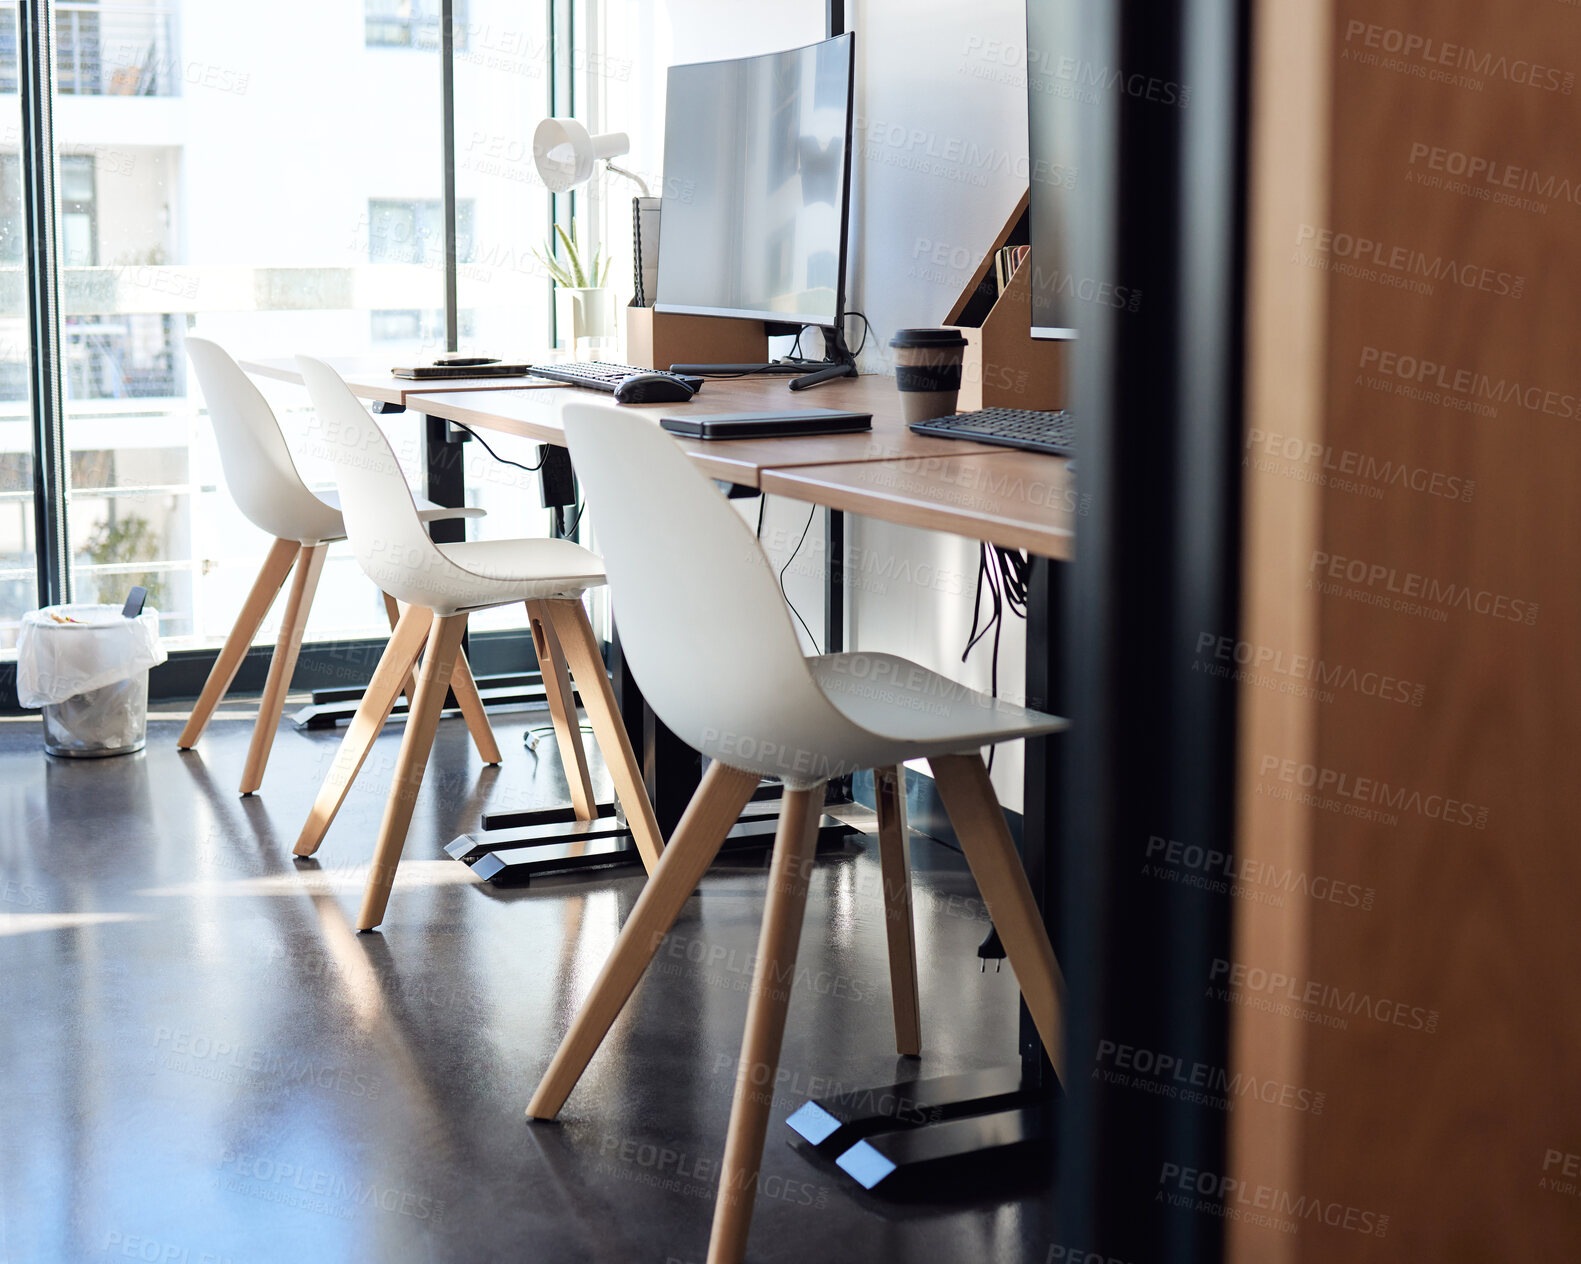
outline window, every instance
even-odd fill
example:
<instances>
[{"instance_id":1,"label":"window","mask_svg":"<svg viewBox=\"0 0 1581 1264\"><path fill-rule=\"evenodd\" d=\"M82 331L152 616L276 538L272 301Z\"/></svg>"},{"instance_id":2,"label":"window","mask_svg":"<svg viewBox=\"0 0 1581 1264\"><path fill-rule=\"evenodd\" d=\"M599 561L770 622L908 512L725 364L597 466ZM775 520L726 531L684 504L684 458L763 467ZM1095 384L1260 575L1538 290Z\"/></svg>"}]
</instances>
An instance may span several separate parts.
<instances>
[{"instance_id":1,"label":"window","mask_svg":"<svg viewBox=\"0 0 1581 1264\"><path fill-rule=\"evenodd\" d=\"M14 265L22 263L25 252L25 239L22 215L22 196L20 154L14 152L0 153L0 263Z\"/></svg>"},{"instance_id":2,"label":"window","mask_svg":"<svg viewBox=\"0 0 1581 1264\"><path fill-rule=\"evenodd\" d=\"M95 160L92 155L61 155L56 192L61 202L59 228L64 266L91 266L97 263L96 183ZM24 253L20 156L17 152L0 153L0 263L21 264Z\"/></svg>"},{"instance_id":3,"label":"window","mask_svg":"<svg viewBox=\"0 0 1581 1264\"><path fill-rule=\"evenodd\" d=\"M445 348L440 0L364 0L364 29L351 11L304 43L282 34L278 8L226 6L222 22L211 0L47 0L55 17L57 235L59 254L65 498L50 511L68 530L65 564L76 599L119 601L134 582L149 587L170 649L213 648L225 638L249 590L270 540L242 515L227 491L204 401L185 354L188 336L212 338L241 359L285 356L297 351L430 360ZM533 120L548 113L550 11L541 0L455 0L457 58L457 136L473 143L457 166L459 331L465 346L521 357L547 345L551 287L531 255L547 234L549 201L520 150ZM18 615L39 604L26 282L33 256L24 230L17 3L0 0L0 264L11 300L0 316L0 656L13 649ZM314 641L386 634L384 605L344 544L332 547L307 634ZM496 513L491 534L542 534L547 519L514 470L467 446L465 498ZM257 379L285 429L302 472L313 487L332 488L333 471L307 440L313 414L301 388ZM423 427L412 417L387 422L409 475L421 477ZM346 89L330 106L289 89L293 79L335 74ZM379 128L357 127L369 101L378 105ZM511 150L509 169L479 165L497 160L495 140ZM495 443L531 464L533 444ZM355 144L303 143L322 136L355 136ZM408 49L410 56L375 55L371 48ZM259 635L272 637L281 602ZM519 627L520 610L497 617Z\"/></svg>"},{"instance_id":4,"label":"window","mask_svg":"<svg viewBox=\"0 0 1581 1264\"><path fill-rule=\"evenodd\" d=\"M9 656L15 644L21 614L38 606L33 447L29 376L30 356L23 267L27 257L18 148L21 127L17 85L17 21L15 4L0 4L0 94L0 134L13 151L0 154L0 265L4 265L7 296L0 318L0 656Z\"/></svg>"},{"instance_id":5,"label":"window","mask_svg":"<svg viewBox=\"0 0 1581 1264\"><path fill-rule=\"evenodd\" d=\"M56 3L56 63L57 91L62 94L95 94L101 91L102 65L101 10L97 3L63 3Z\"/></svg>"},{"instance_id":6,"label":"window","mask_svg":"<svg viewBox=\"0 0 1581 1264\"><path fill-rule=\"evenodd\" d=\"M440 201L370 200L368 217L369 262L443 266L443 207ZM468 198L457 202L457 253L459 262L471 262L473 247L473 204Z\"/></svg>"},{"instance_id":7,"label":"window","mask_svg":"<svg viewBox=\"0 0 1581 1264\"><path fill-rule=\"evenodd\" d=\"M364 57L357 21L325 25L309 43L281 39L279 8L224 6L223 18L202 0L103 0L98 9L98 86L89 74L87 13L79 24L83 75L68 83L66 7L56 7L62 91L99 93L91 102L62 95L56 114L66 415L69 557L75 597L119 602L133 583L147 586L169 649L213 647L229 632L271 541L238 510L224 479L204 398L185 354L188 335L212 338L240 359L306 352L354 356L374 348L369 312L444 309L444 277L438 209L441 195L439 57L431 53L396 59ZM315 640L368 636L387 629L381 598L342 544L328 558L307 635ZM305 391L262 383L311 485L332 486L332 471L306 445L310 415ZM394 191L409 199L404 219L393 211L371 254L365 217L395 170L403 173ZM289 79L333 67L346 92L331 105L287 89ZM156 50L137 25L152 9L174 14L182 44ZM358 129L355 112L377 101L382 126ZM415 426L395 424L404 452L420 452ZM314 135L357 137L353 145L304 144ZM278 601L260 635L272 636L284 604ZM142 99L162 92L161 75L174 90L163 103Z\"/></svg>"},{"instance_id":8,"label":"window","mask_svg":"<svg viewBox=\"0 0 1581 1264\"><path fill-rule=\"evenodd\" d=\"M57 191L60 202L59 232L62 261L66 267L94 266L99 262L96 215L96 183L95 158L85 155L62 155L59 160L59 171Z\"/></svg>"},{"instance_id":9,"label":"window","mask_svg":"<svg viewBox=\"0 0 1581 1264\"><path fill-rule=\"evenodd\" d=\"M426 346L442 346L445 338L445 312L440 309L399 309L395 310L375 310L370 313L370 337L376 343L413 343ZM475 314L469 310L461 310L458 314L458 333L463 340L475 337Z\"/></svg>"},{"instance_id":10,"label":"window","mask_svg":"<svg viewBox=\"0 0 1581 1264\"><path fill-rule=\"evenodd\" d=\"M18 45L18 20L15 5L9 4L0 9L0 94L16 94L19 90Z\"/></svg>"},{"instance_id":11,"label":"window","mask_svg":"<svg viewBox=\"0 0 1581 1264\"><path fill-rule=\"evenodd\" d=\"M148 588L148 604L163 614L188 609L191 602L189 456L184 433L179 443L158 440L155 430L136 428L135 418L129 418L113 448L74 448L71 458L73 575L76 601L121 603L135 584Z\"/></svg>"},{"instance_id":12,"label":"window","mask_svg":"<svg viewBox=\"0 0 1581 1264\"><path fill-rule=\"evenodd\" d=\"M392 47L436 49L440 46L441 0L365 0L365 42L367 47ZM466 48L466 0L454 0L454 43L457 50Z\"/></svg>"},{"instance_id":13,"label":"window","mask_svg":"<svg viewBox=\"0 0 1581 1264\"><path fill-rule=\"evenodd\" d=\"M183 347L176 316L169 314L129 313L117 315L67 315L64 319L67 399L77 401L152 398L177 398L185 395L186 375L182 367Z\"/></svg>"},{"instance_id":14,"label":"window","mask_svg":"<svg viewBox=\"0 0 1581 1264\"><path fill-rule=\"evenodd\" d=\"M60 95L177 95L183 70L174 60L175 6L167 3L116 3L112 0L59 0L54 4L57 90ZM18 91L18 32L15 5L6 5L0 12L0 94Z\"/></svg>"}]
</instances>

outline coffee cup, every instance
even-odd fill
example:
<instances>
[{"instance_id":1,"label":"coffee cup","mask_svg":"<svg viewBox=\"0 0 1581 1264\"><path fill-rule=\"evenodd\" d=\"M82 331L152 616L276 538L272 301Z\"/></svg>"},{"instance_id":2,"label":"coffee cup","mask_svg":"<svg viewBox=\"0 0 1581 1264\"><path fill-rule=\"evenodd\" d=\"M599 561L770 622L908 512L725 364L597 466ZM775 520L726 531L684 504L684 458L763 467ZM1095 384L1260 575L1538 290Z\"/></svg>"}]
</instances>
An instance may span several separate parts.
<instances>
[{"instance_id":1,"label":"coffee cup","mask_svg":"<svg viewBox=\"0 0 1581 1264\"><path fill-rule=\"evenodd\" d=\"M900 394L904 419L908 425L955 413L962 372L962 366L967 340L956 328L920 328L899 330L888 343L894 354L897 385Z\"/></svg>"}]
</instances>

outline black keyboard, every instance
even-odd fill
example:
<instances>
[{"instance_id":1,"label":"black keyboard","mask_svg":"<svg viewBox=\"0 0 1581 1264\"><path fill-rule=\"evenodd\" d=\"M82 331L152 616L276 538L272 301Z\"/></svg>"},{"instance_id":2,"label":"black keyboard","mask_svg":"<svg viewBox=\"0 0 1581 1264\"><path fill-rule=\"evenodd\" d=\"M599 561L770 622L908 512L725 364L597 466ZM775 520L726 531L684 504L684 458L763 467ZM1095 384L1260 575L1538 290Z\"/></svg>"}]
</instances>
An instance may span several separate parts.
<instances>
[{"instance_id":1,"label":"black keyboard","mask_svg":"<svg viewBox=\"0 0 1581 1264\"><path fill-rule=\"evenodd\" d=\"M1069 412L991 408L978 411L956 414L911 424L909 429L918 434L967 440L1062 456L1074 455L1074 418Z\"/></svg>"},{"instance_id":2,"label":"black keyboard","mask_svg":"<svg viewBox=\"0 0 1581 1264\"><path fill-rule=\"evenodd\" d=\"M625 380L636 375L657 375L681 381L695 393L702 388L704 378L605 362L590 362L570 362L551 365L534 365L527 370L530 375L565 383L573 386L614 393Z\"/></svg>"}]
</instances>

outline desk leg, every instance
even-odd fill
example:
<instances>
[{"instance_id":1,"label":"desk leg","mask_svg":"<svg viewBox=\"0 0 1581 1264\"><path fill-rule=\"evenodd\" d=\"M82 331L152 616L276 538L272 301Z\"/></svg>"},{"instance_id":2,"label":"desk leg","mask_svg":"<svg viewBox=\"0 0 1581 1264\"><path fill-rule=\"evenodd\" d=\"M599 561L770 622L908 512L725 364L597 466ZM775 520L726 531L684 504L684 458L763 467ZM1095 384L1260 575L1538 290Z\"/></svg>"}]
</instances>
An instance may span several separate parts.
<instances>
[{"instance_id":1,"label":"desk leg","mask_svg":"<svg viewBox=\"0 0 1581 1264\"><path fill-rule=\"evenodd\" d=\"M827 511L825 610L825 652L831 654L843 652L845 613L845 517L844 512L830 507Z\"/></svg>"},{"instance_id":2,"label":"desk leg","mask_svg":"<svg viewBox=\"0 0 1581 1264\"><path fill-rule=\"evenodd\" d=\"M423 416L425 438L425 496L435 504L448 508L464 506L465 475L463 443L447 441L448 423L442 418ZM457 519L432 522L429 526L429 534L437 543L455 543L465 540L465 521Z\"/></svg>"},{"instance_id":3,"label":"desk leg","mask_svg":"<svg viewBox=\"0 0 1581 1264\"><path fill-rule=\"evenodd\" d=\"M1047 1155L1054 1135L1053 1112L1059 1085L1025 1002L1020 1003L1019 1063L973 1074L880 1086L823 1100L808 1100L786 1122L801 1139L795 1144L816 1161L833 1161L869 1190L900 1191L921 1182L948 1176L987 1178L998 1172L1008 1177L1032 1155ZM1061 742L1065 734L1024 743L1023 827L1022 860L1035 901L1057 947L1058 938L1051 920L1059 906L1056 887L1063 815ZM1058 714L1067 714L1060 645L1066 568L1034 555L1029 583L1026 676L1027 705ZM920 1124L880 1108L865 1114L851 1108L852 1101L881 1103L894 1100L926 1101L928 1122Z\"/></svg>"},{"instance_id":4,"label":"desk leg","mask_svg":"<svg viewBox=\"0 0 1581 1264\"><path fill-rule=\"evenodd\" d=\"M1067 739L1064 733L1025 742L1023 786L1023 864L1052 943L1059 943L1052 920L1059 905L1056 883L1058 879L1063 766L1061 742ZM1062 679L1059 629L1066 569L1043 557L1033 556L1029 587L1026 641L1026 694L1029 706L1057 714L1069 714L1066 693ZM1055 1082L1051 1066L1025 1003L1020 1006L1020 1049L1025 1080L1050 1088Z\"/></svg>"},{"instance_id":5,"label":"desk leg","mask_svg":"<svg viewBox=\"0 0 1581 1264\"><path fill-rule=\"evenodd\" d=\"M845 587L846 545L845 513L828 507L826 529L825 585L825 627L824 650L830 654L843 652L845 637L846 599ZM826 788L826 802L843 803L853 801L852 775L831 779Z\"/></svg>"}]
</instances>

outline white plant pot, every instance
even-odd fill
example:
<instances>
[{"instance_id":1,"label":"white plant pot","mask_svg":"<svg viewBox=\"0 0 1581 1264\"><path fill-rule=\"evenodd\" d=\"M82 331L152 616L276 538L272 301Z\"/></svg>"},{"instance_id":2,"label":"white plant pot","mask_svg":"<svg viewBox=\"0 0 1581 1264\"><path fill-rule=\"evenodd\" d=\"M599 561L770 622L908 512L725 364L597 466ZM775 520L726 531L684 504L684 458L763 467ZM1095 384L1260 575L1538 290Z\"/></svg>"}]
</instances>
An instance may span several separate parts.
<instances>
[{"instance_id":1,"label":"white plant pot","mask_svg":"<svg viewBox=\"0 0 1581 1264\"><path fill-rule=\"evenodd\" d=\"M555 291L557 346L574 349L584 341L604 342L617 336L612 290L608 287L571 287L557 286Z\"/></svg>"}]
</instances>

